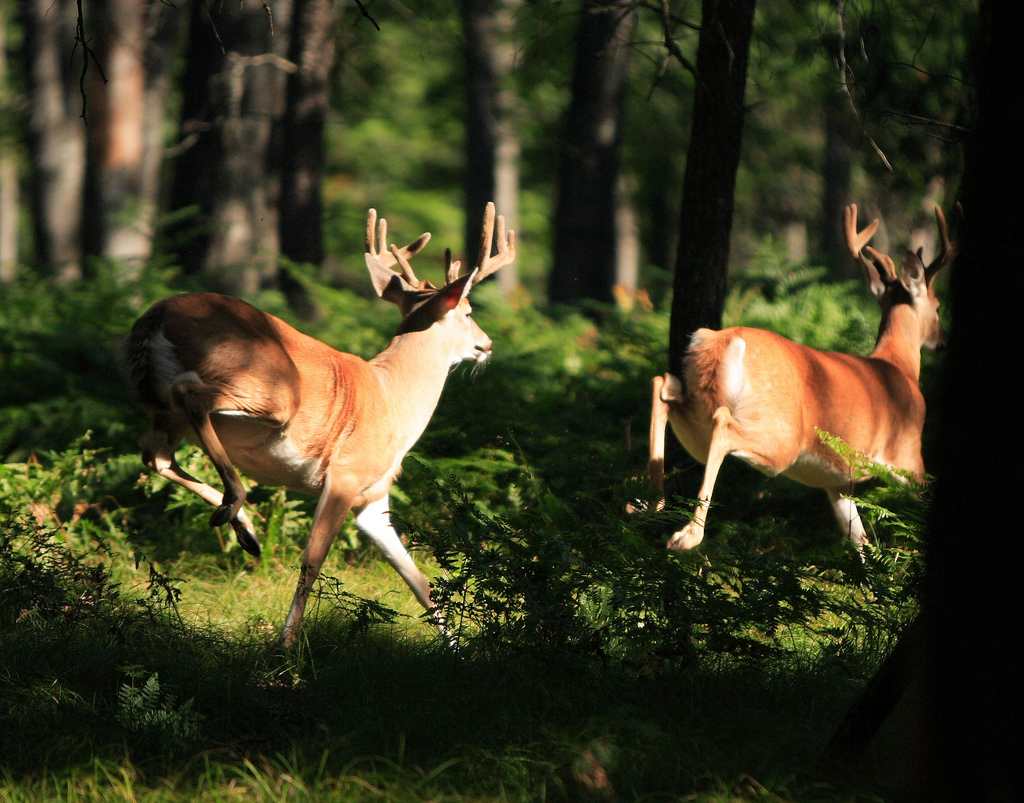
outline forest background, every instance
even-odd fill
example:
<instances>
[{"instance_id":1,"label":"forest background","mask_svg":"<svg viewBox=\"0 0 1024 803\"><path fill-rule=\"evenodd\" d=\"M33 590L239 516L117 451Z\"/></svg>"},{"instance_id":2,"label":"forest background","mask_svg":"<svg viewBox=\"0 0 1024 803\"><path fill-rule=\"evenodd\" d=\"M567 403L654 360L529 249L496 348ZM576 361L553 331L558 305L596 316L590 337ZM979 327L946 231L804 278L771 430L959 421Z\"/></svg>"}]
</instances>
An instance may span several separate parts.
<instances>
[{"instance_id":1,"label":"forest background","mask_svg":"<svg viewBox=\"0 0 1024 803\"><path fill-rule=\"evenodd\" d=\"M737 467L720 504L731 513L701 562L672 560L657 548L689 501L635 522L621 512L643 484L622 484L643 465L649 377L668 368L669 343L696 325L673 307L688 219L681 212L689 155L700 123L695 108L702 17L720 4L591 2L335 3L307 0L230 3L0 1L0 443L4 528L5 794L19 796L229 795L236 786L252 799L464 796L468 799L703 794L707 799L884 797L914 765L914 715L898 723L864 764L821 764L827 736L918 610L924 512L884 480L867 501L879 510L869 573L837 546L823 501L792 485L769 486ZM380 209L397 241L427 230L458 254L473 254L484 202L493 199L518 234L519 259L478 295L482 324L496 342L495 365L469 383L455 378L400 484L404 528L467 630L461 664L433 646L354 531L346 529L303 649L282 656L271 637L311 511L308 501L256 489L268 541L263 565L253 567L196 503L139 472L133 445L142 427L118 368L118 340L147 304L176 290L206 288L240 294L336 346L368 357L384 346L397 320L370 298L361 256L366 208ZM844 251L838 224L847 202L882 220L878 250L933 249L933 205L951 210L962 183L967 133L974 124L979 9L970 2L762 4L753 15L731 213L719 215L715 309L721 321L764 326L815 346L867 353L877 317ZM933 410L939 362L926 362L924 385ZM669 490L693 493L692 463ZM505 690L495 718L489 699L495 684ZM727 48L726 72L745 55Z\"/></svg>"}]
</instances>

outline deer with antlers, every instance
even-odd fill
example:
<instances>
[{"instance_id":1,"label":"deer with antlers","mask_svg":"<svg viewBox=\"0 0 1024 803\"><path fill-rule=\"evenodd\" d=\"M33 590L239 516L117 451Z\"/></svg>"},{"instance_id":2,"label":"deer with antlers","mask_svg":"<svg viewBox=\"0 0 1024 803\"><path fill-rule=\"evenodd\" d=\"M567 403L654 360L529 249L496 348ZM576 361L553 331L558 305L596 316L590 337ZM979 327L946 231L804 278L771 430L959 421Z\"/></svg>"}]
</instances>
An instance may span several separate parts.
<instances>
[{"instance_id":1,"label":"deer with antlers","mask_svg":"<svg viewBox=\"0 0 1024 803\"><path fill-rule=\"evenodd\" d=\"M319 495L296 590L281 636L288 647L296 640L309 592L348 512L402 577L443 635L444 623L434 609L428 581L413 562L390 522L388 494L404 457L428 425L451 367L463 361L482 362L489 357L493 343L472 318L468 297L471 287L515 258L515 235L497 218L497 254L491 255L495 226L494 204L487 205L477 266L460 278L460 264L446 252L446 284L440 288L416 278L409 261L429 242L429 232L402 249L386 245L386 221L368 211L365 261L378 296L399 306L403 319L387 349L369 361L335 350L239 299L210 293L180 295L155 303L132 327L125 349L135 397L151 412L152 430L142 441L144 463L154 472L192 491L215 507L210 525L231 524L241 547L258 557L261 547L244 505L246 493L234 465L260 484L285 487ZM176 448L190 434L209 456L223 483L223 493L185 473L175 458Z\"/></svg>"},{"instance_id":2,"label":"deer with antlers","mask_svg":"<svg viewBox=\"0 0 1024 803\"><path fill-rule=\"evenodd\" d=\"M855 476L844 459L820 439L820 432L830 433L875 462L920 476L925 471L920 448L926 404L919 388L921 348L943 347L946 337L939 321L933 278L955 256L941 208L935 210L942 251L926 268L920 251L906 253L898 272L892 259L867 245L880 224L877 218L858 233L856 205L845 208L844 229L849 253L862 270L883 311L875 347L867 357L815 350L767 331L744 327L695 331L685 357L682 378L670 373L654 378L648 471L652 484L664 495L664 432L667 423L688 452L706 466L693 520L671 536L666 546L676 550L690 549L702 542L715 482L725 456L734 455L769 476L784 475L803 484L824 489L845 536L858 547L868 540L855 503L847 496L861 476Z\"/></svg>"}]
</instances>

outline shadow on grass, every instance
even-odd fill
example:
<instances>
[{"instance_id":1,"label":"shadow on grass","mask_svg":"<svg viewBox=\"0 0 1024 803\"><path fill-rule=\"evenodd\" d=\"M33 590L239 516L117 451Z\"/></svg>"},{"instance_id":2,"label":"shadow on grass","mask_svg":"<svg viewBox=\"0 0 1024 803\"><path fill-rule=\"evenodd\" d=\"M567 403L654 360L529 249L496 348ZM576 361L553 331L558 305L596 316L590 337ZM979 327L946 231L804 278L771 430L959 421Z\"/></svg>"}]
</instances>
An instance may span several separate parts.
<instances>
[{"instance_id":1,"label":"shadow on grass","mask_svg":"<svg viewBox=\"0 0 1024 803\"><path fill-rule=\"evenodd\" d=\"M0 769L14 785L91 774L96 763L121 768L183 792L250 773L268 783L285 775L317 789L347 777L415 799L441 793L467 798L618 797L741 790L740 799L767 791L784 799L868 799L883 792L897 755L874 749L858 768L839 768L822 764L822 749L856 689L848 675L825 665L766 670L747 667L649 667L643 672L584 656L527 652L476 657L470 649L454 655L435 642L413 640L380 623L358 632L350 617L331 615L309 622L302 647L284 654L267 634L255 629L221 633L184 625L171 614L159 615L141 614L6 621L0 634L3 706L0 710Z\"/></svg>"}]
</instances>

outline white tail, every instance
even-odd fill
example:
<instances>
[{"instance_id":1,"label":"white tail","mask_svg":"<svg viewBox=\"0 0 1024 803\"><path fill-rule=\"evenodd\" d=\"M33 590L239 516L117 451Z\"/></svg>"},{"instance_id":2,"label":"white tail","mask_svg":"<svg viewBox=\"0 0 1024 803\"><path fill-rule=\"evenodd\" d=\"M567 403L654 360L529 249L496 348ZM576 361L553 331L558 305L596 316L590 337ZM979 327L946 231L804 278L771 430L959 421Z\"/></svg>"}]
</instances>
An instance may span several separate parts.
<instances>
[{"instance_id":1,"label":"white tail","mask_svg":"<svg viewBox=\"0 0 1024 803\"><path fill-rule=\"evenodd\" d=\"M443 623L434 611L428 581L416 567L390 523L388 493L405 455L428 425L451 367L463 360L482 362L491 354L492 342L473 320L467 296L472 285L515 258L515 236L497 218L498 254L490 256L495 218L493 203L488 205L484 223L485 248L474 270L459 278L459 264L446 255L447 281L441 289L416 278L408 261L429 241L429 233L402 249L386 246L386 223L369 210L365 259L377 294L399 306L404 319L387 349L370 361L335 350L236 298L207 293L183 295L160 301L135 322L126 345L133 391L152 416L152 431L143 439L143 460L153 471L191 490L216 507L211 525L231 524L242 547L257 557L261 553L257 536L243 505L246 492L233 466L237 465L258 483L320 494L295 594L284 628L283 641L290 646L296 638L310 589L345 518L354 509L358 527L372 539L444 633ZM191 432L214 463L225 489L224 494L188 475L174 459L177 446Z\"/></svg>"},{"instance_id":2,"label":"white tail","mask_svg":"<svg viewBox=\"0 0 1024 803\"><path fill-rule=\"evenodd\" d=\"M690 455L707 465L693 520L668 540L669 549L691 549L703 540L708 509L723 458L732 454L770 476L782 474L807 485L825 489L844 534L857 546L868 541L855 504L846 496L857 480L844 460L820 439L819 432L828 432L876 462L920 475L924 470L920 445L926 406L919 385L921 347L936 348L945 344L933 284L934 275L954 256L941 209L935 211L942 247L940 255L926 268L919 253L907 252L898 274L892 259L865 245L878 227L877 219L858 233L856 205L845 209L845 233L850 254L862 269L883 313L875 348L867 357L815 350L764 330L738 327L717 331L702 328L694 333L684 360L684 380L670 373L654 378L648 472L652 483L664 494L664 431L667 422Z\"/></svg>"}]
</instances>

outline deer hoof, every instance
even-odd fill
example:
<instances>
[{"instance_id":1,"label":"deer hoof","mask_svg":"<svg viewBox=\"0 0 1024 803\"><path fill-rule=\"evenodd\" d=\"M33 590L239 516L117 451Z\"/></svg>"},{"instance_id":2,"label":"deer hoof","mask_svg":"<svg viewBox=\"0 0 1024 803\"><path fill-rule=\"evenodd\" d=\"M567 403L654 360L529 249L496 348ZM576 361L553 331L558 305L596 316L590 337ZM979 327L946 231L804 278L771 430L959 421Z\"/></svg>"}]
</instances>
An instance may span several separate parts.
<instances>
[{"instance_id":1,"label":"deer hoof","mask_svg":"<svg viewBox=\"0 0 1024 803\"><path fill-rule=\"evenodd\" d=\"M704 535L704 531L702 527L698 527L693 521L681 530L673 534L666 545L667 548L676 551L684 551L694 548L702 542Z\"/></svg>"},{"instance_id":2,"label":"deer hoof","mask_svg":"<svg viewBox=\"0 0 1024 803\"><path fill-rule=\"evenodd\" d=\"M257 558L261 557L261 546L254 531L253 531L236 518L231 520L231 523L236 535L236 539L239 545L247 552Z\"/></svg>"},{"instance_id":3,"label":"deer hoof","mask_svg":"<svg viewBox=\"0 0 1024 803\"><path fill-rule=\"evenodd\" d=\"M217 508L211 516L209 522L211 526L219 526L227 523L231 521L233 517L231 506L227 504L223 504Z\"/></svg>"}]
</instances>

